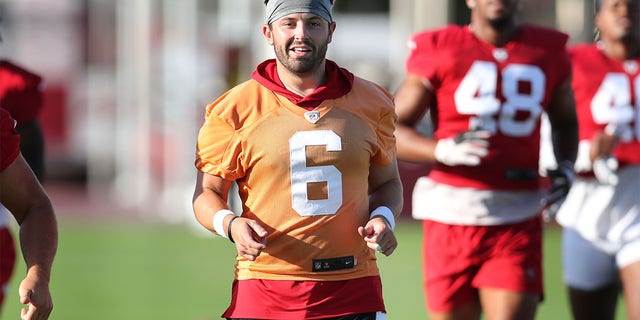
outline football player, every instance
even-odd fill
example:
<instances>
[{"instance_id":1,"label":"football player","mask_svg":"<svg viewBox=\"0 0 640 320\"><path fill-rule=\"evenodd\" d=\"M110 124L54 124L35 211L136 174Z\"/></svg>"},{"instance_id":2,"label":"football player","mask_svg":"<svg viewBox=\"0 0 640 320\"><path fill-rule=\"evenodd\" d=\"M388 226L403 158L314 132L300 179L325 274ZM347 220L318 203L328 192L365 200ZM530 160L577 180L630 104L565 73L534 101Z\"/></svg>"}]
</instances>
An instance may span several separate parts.
<instances>
[{"instance_id":1,"label":"football player","mask_svg":"<svg viewBox=\"0 0 640 320\"><path fill-rule=\"evenodd\" d=\"M271 0L266 2L265 23L261 30L268 44L273 46L276 58L265 61L258 66L251 79L235 87L207 106L205 120L198 137L196 167L200 169L193 204L197 219L204 227L234 242L237 250L235 277L230 305L222 316L228 319L325 319L363 320L386 319L381 280L376 261L376 252L391 255L398 245L394 232L395 220L402 210L402 187L397 169L394 133L396 120L391 95L379 86L356 76L324 57L336 27L332 14L332 0ZM235 213L229 210L226 197L233 182L238 183L243 211Z\"/></svg>"},{"instance_id":2,"label":"football player","mask_svg":"<svg viewBox=\"0 0 640 320\"><path fill-rule=\"evenodd\" d=\"M426 305L432 319L478 319L483 311L488 319L533 319L543 292L541 202L548 203L546 190L541 188L539 176L540 118L544 112L549 116L553 132L556 157L560 163L550 196L554 201L568 193L577 145L577 127L570 86L570 62L565 47L568 35L538 26L517 24L516 19L519 0L467 0L466 4L471 11L471 22L464 26L452 25L415 34L410 40L410 54L406 63L406 77L394 97L398 117L397 142L399 160L435 163L428 176L417 180L413 194L413 218L423 220L423 264ZM435 129L433 138L421 135L415 127L428 109Z\"/></svg>"},{"instance_id":3,"label":"football player","mask_svg":"<svg viewBox=\"0 0 640 320\"><path fill-rule=\"evenodd\" d=\"M0 174L0 203L9 210L20 226L20 245L27 268L26 276L21 282L18 290L21 303L27 305L21 312L21 319L48 319L53 307L49 286L52 265L57 246L57 227L55 215L49 199L42 187L21 154L19 147L19 137L14 127L15 121L6 110L0 108ZM5 252L13 250L13 242L6 242L9 235L0 231L0 251ZM4 269L4 256L0 264L0 268ZM6 286L5 272L2 272L3 280ZM4 297L4 287L0 299Z\"/></svg>"},{"instance_id":4,"label":"football player","mask_svg":"<svg viewBox=\"0 0 640 320\"><path fill-rule=\"evenodd\" d=\"M37 117L42 107L41 77L6 59L0 59L0 107L9 112L16 121L16 129L20 137L20 151L39 181L42 182L44 175L44 140L39 121ZM0 253L0 305L1 307L15 264L15 244L9 228L11 213L0 203L0 234L2 246ZM0 42L2 41L0 34Z\"/></svg>"},{"instance_id":5,"label":"football player","mask_svg":"<svg viewBox=\"0 0 640 320\"><path fill-rule=\"evenodd\" d=\"M557 216L558 223L563 226L563 277L568 289L574 319L614 319L621 284L625 298L628 319L640 319L640 104L638 99L640 92L640 0L602 0L596 2L595 24L599 33L599 40L591 44L579 44L570 48L573 70L573 82L579 126L579 150L575 168L578 175L568 195Z\"/></svg>"}]
</instances>

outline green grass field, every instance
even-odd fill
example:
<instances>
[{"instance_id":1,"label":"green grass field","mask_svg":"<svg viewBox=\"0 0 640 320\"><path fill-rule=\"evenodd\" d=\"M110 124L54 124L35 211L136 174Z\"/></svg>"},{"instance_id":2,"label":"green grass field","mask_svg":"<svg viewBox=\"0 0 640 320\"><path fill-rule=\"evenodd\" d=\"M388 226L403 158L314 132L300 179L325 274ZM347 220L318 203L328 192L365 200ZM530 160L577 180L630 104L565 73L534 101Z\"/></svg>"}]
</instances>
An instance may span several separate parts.
<instances>
[{"instance_id":1,"label":"green grass field","mask_svg":"<svg viewBox=\"0 0 640 320\"><path fill-rule=\"evenodd\" d=\"M70 320L82 319L103 320L145 319L190 320L217 319L229 302L233 268L234 247L227 241L184 226L166 226L104 222L81 223L61 220L59 248L54 267L51 286L55 305L51 319ZM419 224L403 221L396 227L400 245L392 256L379 258L389 320L428 319L423 304L420 258L421 229ZM548 228L545 234L545 275L546 297L538 312L538 319L570 319L567 301L561 279L560 266L560 234L557 229ZM0 320L18 319L20 307L17 295L17 287L25 268L20 260ZM618 319L625 319L623 304L619 305Z\"/></svg>"}]
</instances>

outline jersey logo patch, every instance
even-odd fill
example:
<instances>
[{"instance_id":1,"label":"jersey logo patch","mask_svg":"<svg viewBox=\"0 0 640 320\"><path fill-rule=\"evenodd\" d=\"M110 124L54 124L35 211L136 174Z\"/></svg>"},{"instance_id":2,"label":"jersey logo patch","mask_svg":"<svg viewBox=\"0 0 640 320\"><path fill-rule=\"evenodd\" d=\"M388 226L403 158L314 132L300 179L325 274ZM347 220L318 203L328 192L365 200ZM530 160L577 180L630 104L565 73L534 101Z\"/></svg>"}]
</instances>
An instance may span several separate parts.
<instances>
[{"instance_id":1,"label":"jersey logo patch","mask_svg":"<svg viewBox=\"0 0 640 320\"><path fill-rule=\"evenodd\" d=\"M509 55L507 51L505 49L501 48L497 48L492 51L494 59L499 62L503 62L508 59Z\"/></svg>"},{"instance_id":2,"label":"jersey logo patch","mask_svg":"<svg viewBox=\"0 0 640 320\"><path fill-rule=\"evenodd\" d=\"M312 272L322 272L339 270L350 269L357 265L357 261L354 256L346 256L344 257L331 258L323 259L313 259L312 264Z\"/></svg>"},{"instance_id":3,"label":"jersey logo patch","mask_svg":"<svg viewBox=\"0 0 640 320\"><path fill-rule=\"evenodd\" d=\"M627 60L623 62L623 67L626 72L631 75L635 74L638 70L638 64L636 61L632 60Z\"/></svg>"},{"instance_id":4,"label":"jersey logo patch","mask_svg":"<svg viewBox=\"0 0 640 320\"><path fill-rule=\"evenodd\" d=\"M307 121L314 124L320 119L320 113L317 111L309 111L304 113L304 116Z\"/></svg>"}]
</instances>

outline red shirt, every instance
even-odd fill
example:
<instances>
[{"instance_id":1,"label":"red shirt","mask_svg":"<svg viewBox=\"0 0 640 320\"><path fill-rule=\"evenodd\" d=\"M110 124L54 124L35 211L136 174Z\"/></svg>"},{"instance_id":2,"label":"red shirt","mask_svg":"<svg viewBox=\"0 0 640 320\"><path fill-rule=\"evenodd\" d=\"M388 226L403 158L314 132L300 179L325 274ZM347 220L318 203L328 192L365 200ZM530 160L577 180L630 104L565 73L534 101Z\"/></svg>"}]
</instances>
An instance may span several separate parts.
<instances>
[{"instance_id":1,"label":"red shirt","mask_svg":"<svg viewBox=\"0 0 640 320\"><path fill-rule=\"evenodd\" d=\"M16 120L20 126L36 117L42 106L42 94L40 90L41 77L14 64L6 60L0 60L0 107L6 109Z\"/></svg>"},{"instance_id":2,"label":"red shirt","mask_svg":"<svg viewBox=\"0 0 640 320\"><path fill-rule=\"evenodd\" d=\"M640 164L640 101L637 96L640 92L640 58L624 61L614 60L604 55L596 44L573 46L570 50L573 69L573 78L572 85L575 96L580 140L586 140L590 141L595 133L603 130L609 123L616 123L618 127L628 131L630 139L620 141L614 149L613 154L621 164Z\"/></svg>"},{"instance_id":3,"label":"red shirt","mask_svg":"<svg viewBox=\"0 0 640 320\"><path fill-rule=\"evenodd\" d=\"M540 140L540 116L548 107L554 92L570 76L570 62L565 47L568 36L554 30L528 25L521 26L517 34L503 47L495 47L475 37L468 27L451 25L438 30L419 33L413 36L410 43L411 52L407 62L407 72L429 80L435 90L437 105L431 107L436 139L452 137L462 132L475 129L483 129L492 132L488 156L482 159L480 167L452 166L436 163L429 177L439 182L455 186L499 190L530 190L538 188L537 178ZM529 179L518 179L508 178L508 173L523 172L534 175Z\"/></svg>"},{"instance_id":4,"label":"red shirt","mask_svg":"<svg viewBox=\"0 0 640 320\"><path fill-rule=\"evenodd\" d=\"M20 152L19 145L20 140L19 136L15 130L15 121L7 111L1 108L0 109L0 172L4 171L7 167L15 161Z\"/></svg>"}]
</instances>

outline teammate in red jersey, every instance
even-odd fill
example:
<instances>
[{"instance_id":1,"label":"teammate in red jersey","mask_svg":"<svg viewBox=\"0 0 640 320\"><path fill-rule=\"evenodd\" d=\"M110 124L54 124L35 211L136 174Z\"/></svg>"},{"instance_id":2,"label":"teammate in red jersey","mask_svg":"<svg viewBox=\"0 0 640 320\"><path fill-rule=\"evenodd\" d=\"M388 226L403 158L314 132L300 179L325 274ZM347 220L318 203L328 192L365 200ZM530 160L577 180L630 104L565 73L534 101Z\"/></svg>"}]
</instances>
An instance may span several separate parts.
<instances>
[{"instance_id":1,"label":"teammate in red jersey","mask_svg":"<svg viewBox=\"0 0 640 320\"><path fill-rule=\"evenodd\" d=\"M43 135L39 121L37 117L41 110L43 103L43 99L41 87L42 83L42 77L6 59L0 59L0 106L9 112L17 122L16 128L21 137L20 146L21 152L38 179L42 182L44 175L44 140Z\"/></svg>"},{"instance_id":2,"label":"teammate in red jersey","mask_svg":"<svg viewBox=\"0 0 640 320\"><path fill-rule=\"evenodd\" d=\"M16 121L16 129L20 137L20 151L39 181L41 182L44 175L44 140L37 116L42 106L42 94L40 89L41 77L5 59L0 59L0 108L7 110ZM15 243L8 227L11 214L0 203L0 236L2 240L0 255L0 307L4 299L9 281L14 269L16 257L15 252Z\"/></svg>"},{"instance_id":3,"label":"teammate in red jersey","mask_svg":"<svg viewBox=\"0 0 640 320\"><path fill-rule=\"evenodd\" d=\"M332 0L272 0L266 2L266 23L262 29L267 42L274 47L276 59L261 62L249 80L233 88L207 107L205 120L198 137L196 166L200 170L193 204L197 219L206 228L234 242L237 250L235 279L232 288L232 302L222 316L229 319L352 319L369 320L386 318L379 272L376 261L376 251L390 256L398 245L393 229L402 207L402 187L397 168L394 132L396 119L391 95L379 86L355 76L324 57L336 26L332 16ZM238 184L243 206L242 214L232 213L227 205L227 195L234 180Z\"/></svg>"},{"instance_id":4,"label":"teammate in red jersey","mask_svg":"<svg viewBox=\"0 0 640 320\"><path fill-rule=\"evenodd\" d=\"M394 97L398 116L397 143L399 159L418 162L435 162L428 176L417 180L413 195L413 217L423 220L423 256L426 302L431 319L478 319L483 311L488 319L533 319L543 292L542 257L541 202L548 198L539 181L540 117L545 111L549 117L554 135L555 153L561 164L554 173L553 198L563 196L569 188L577 145L577 125L570 84L570 62L565 47L568 36L559 32L537 26L516 24L515 17L519 1L466 0L471 12L471 23L466 26L449 26L436 30L417 33L411 39L406 78ZM414 128L428 109L434 125L434 138L422 135Z\"/></svg>"},{"instance_id":5,"label":"teammate in red jersey","mask_svg":"<svg viewBox=\"0 0 640 320\"><path fill-rule=\"evenodd\" d=\"M603 0L596 2L595 24L600 33L600 40L592 44L580 44L570 48L573 68L573 89L575 93L580 143L575 169L579 174L557 216L557 222L563 226L563 268L564 280L568 288L574 319L614 319L621 283L626 303L628 319L640 319L640 193L640 99L640 0Z\"/></svg>"},{"instance_id":6,"label":"teammate in red jersey","mask_svg":"<svg viewBox=\"0 0 640 320\"><path fill-rule=\"evenodd\" d=\"M8 208L20 226L20 245L27 267L27 274L20 284L19 288L20 302L29 305L21 311L21 319L47 319L53 307L49 286L51 268L57 245L57 227L55 215L49 199L42 187L21 154L19 148L19 137L14 128L15 124L14 120L6 110L0 108L0 165L0 204ZM14 248L5 246L6 234L0 232L0 247L3 251Z\"/></svg>"}]
</instances>

